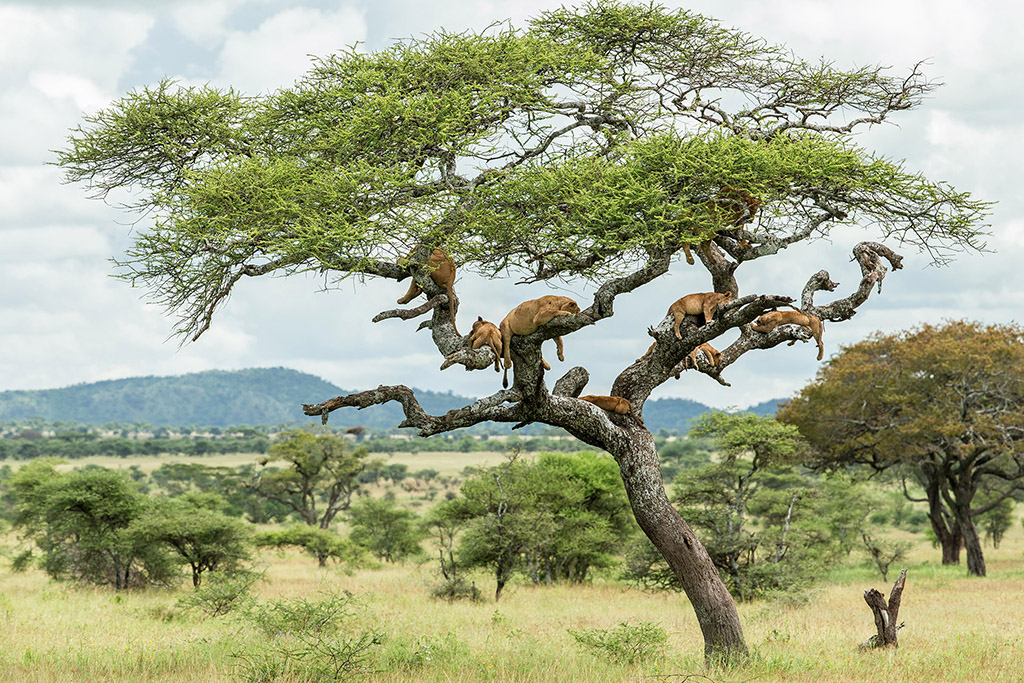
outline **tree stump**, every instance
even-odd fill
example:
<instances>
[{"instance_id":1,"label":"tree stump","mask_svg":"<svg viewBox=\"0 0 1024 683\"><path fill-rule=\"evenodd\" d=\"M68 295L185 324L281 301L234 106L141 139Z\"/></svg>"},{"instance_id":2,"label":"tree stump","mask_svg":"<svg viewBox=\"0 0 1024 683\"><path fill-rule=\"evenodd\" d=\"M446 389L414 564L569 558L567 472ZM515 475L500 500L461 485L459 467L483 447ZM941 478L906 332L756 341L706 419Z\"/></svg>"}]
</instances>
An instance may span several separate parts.
<instances>
[{"instance_id":1,"label":"tree stump","mask_svg":"<svg viewBox=\"0 0 1024 683\"><path fill-rule=\"evenodd\" d=\"M860 645L860 649L885 648L898 648L897 633L899 629L903 628L904 622L897 623L902 593L904 588L907 570L903 569L893 586L888 602L879 590L871 589L864 592L864 599L873 612L877 633Z\"/></svg>"}]
</instances>

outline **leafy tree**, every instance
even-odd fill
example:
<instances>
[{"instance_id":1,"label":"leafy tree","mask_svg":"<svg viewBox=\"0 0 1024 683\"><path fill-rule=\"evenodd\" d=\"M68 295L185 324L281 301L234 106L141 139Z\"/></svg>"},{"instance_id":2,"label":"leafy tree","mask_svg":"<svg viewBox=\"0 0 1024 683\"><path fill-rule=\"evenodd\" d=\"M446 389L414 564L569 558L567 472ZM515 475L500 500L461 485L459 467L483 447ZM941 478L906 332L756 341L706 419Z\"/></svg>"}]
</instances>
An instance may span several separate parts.
<instances>
[{"instance_id":1,"label":"leafy tree","mask_svg":"<svg viewBox=\"0 0 1024 683\"><path fill-rule=\"evenodd\" d=\"M330 530L299 524L279 530L263 532L254 536L254 544L261 547L281 548L287 546L302 548L317 558L320 566L325 566L329 558L341 561L353 561L358 559L362 551Z\"/></svg>"},{"instance_id":2,"label":"leafy tree","mask_svg":"<svg viewBox=\"0 0 1024 683\"><path fill-rule=\"evenodd\" d=\"M392 500L365 498L351 506L349 513L351 528L350 539L356 544L375 554L379 560L393 562L423 552L419 544L423 535L416 516L412 511L401 508Z\"/></svg>"},{"instance_id":3,"label":"leafy tree","mask_svg":"<svg viewBox=\"0 0 1024 683\"><path fill-rule=\"evenodd\" d=\"M839 70L826 61L804 61L779 47L685 10L594 0L578 8L544 12L521 31L500 23L481 33L434 33L369 55L353 49L320 58L296 85L256 98L208 87L183 87L169 81L129 93L76 128L59 159L69 181L84 181L98 198L120 189L137 190L127 206L152 216L121 263L125 280L148 287L154 299L179 315L176 332L193 340L210 327L215 309L248 277L306 272L416 280L430 299L416 310L383 312L380 317L410 317L432 309L431 336L447 366L488 369L496 360L490 348L471 350L454 329L449 302L423 266L432 248L443 247L461 268L495 278L512 270L529 281L586 280L597 285L592 303L512 340L513 387L462 408L431 416L405 385L388 386L305 406L306 414L323 417L341 407L401 401L408 425L425 437L484 422L541 423L564 428L585 443L609 451L618 462L635 517L681 581L701 624L708 658L747 652L736 608L704 549L664 494L653 436L637 423L576 400L588 379L585 369L573 369L549 390L543 379L540 344L611 317L616 299L664 275L683 249L698 244L705 285L734 296L709 325L686 324L677 339L667 318L654 326L655 349L623 370L609 392L627 399L639 415L652 390L678 374L690 350L735 328L740 336L722 351L721 367L699 369L715 378L749 352L808 337L806 329L788 324L762 335L746 326L760 314L794 299L781 293L740 294L736 272L743 263L781 254L789 245L827 235L833 227L870 223L896 242L925 249L940 263L962 248L978 247L987 205L858 147L853 134L919 105L934 88L917 65L897 76L878 66ZM848 320L886 273L883 260L899 269L902 256L876 242L861 242L852 250L863 274L855 291L826 305L814 304L814 294L837 287L823 269L811 274L800 299L801 310L833 323ZM757 217L735 199L741 189L763 202Z\"/></svg>"},{"instance_id":4,"label":"leafy tree","mask_svg":"<svg viewBox=\"0 0 1024 683\"><path fill-rule=\"evenodd\" d=\"M751 413L729 414L714 411L701 417L691 431L691 436L710 437L718 452L718 462L698 468L686 470L677 475L675 501L701 534L716 567L739 600L746 600L776 591L791 591L813 582L823 568L847 551L856 536L850 532L856 529L869 510L857 504L851 489L840 482L809 482L790 466L806 457L806 446L794 427ZM843 499L843 516L827 509L833 499ZM853 520L844 514L855 509L859 510Z\"/></svg>"},{"instance_id":5,"label":"leafy tree","mask_svg":"<svg viewBox=\"0 0 1024 683\"><path fill-rule=\"evenodd\" d=\"M926 325L907 331L885 335L880 333L844 349L820 370L817 377L777 414L780 419L799 427L801 432L822 454L822 466L837 467L861 463L879 471L892 470L905 479L915 480L924 491L932 528L943 549L943 563L957 562L960 538L967 552L968 573L985 576L985 562L975 520L982 514L996 508L1024 484L1024 329L1014 325L986 325L958 320L940 326Z\"/></svg>"},{"instance_id":6,"label":"leafy tree","mask_svg":"<svg viewBox=\"0 0 1024 683\"><path fill-rule=\"evenodd\" d=\"M97 468L71 472L66 474L56 472L51 463L37 462L25 466L11 477L11 488L15 502L14 524L28 537L33 538L43 554L41 567L54 578L70 578L90 583L112 585L118 590L169 580L172 566L163 548L130 533L129 526L144 513L148 501L123 473Z\"/></svg>"},{"instance_id":7,"label":"leafy tree","mask_svg":"<svg viewBox=\"0 0 1024 683\"><path fill-rule=\"evenodd\" d=\"M525 462L515 454L499 466L474 470L463 484L458 498L446 502L439 513L446 523L447 532L452 535L463 524L456 555L460 564L467 567L482 566L493 570L496 581L495 598L499 600L505 586L516 572L523 571L536 583L560 580L579 582L585 580L591 568L611 565L613 555L636 530L628 514L628 503L621 489L615 460L594 453L564 454L543 454L533 463Z\"/></svg>"},{"instance_id":8,"label":"leafy tree","mask_svg":"<svg viewBox=\"0 0 1024 683\"><path fill-rule=\"evenodd\" d=\"M149 502L146 510L128 527L127 534L138 544L162 544L168 546L181 561L190 566L193 586L199 587L204 571L232 571L250 558L250 530L240 521L215 510L224 503L219 497L207 495L172 499L155 499Z\"/></svg>"},{"instance_id":9,"label":"leafy tree","mask_svg":"<svg viewBox=\"0 0 1024 683\"><path fill-rule=\"evenodd\" d=\"M580 583L587 579L591 567L609 567L613 562L613 556L637 530L629 513L629 504L623 492L617 466L613 459L601 454L583 452L576 454L543 453L530 469L536 507L550 515L552 525L550 535L537 534L527 554L528 569L534 582L560 580ZM539 575L543 569L543 580Z\"/></svg>"},{"instance_id":10,"label":"leafy tree","mask_svg":"<svg viewBox=\"0 0 1024 683\"><path fill-rule=\"evenodd\" d=\"M513 453L507 461L495 467L480 469L462 484L460 498L449 502L453 512L466 522L466 530L460 540L457 555L459 562L465 567L486 567L493 571L496 583L495 600L499 600L506 585L522 564L525 552L535 544L538 534L551 532L549 522L532 504L535 494L532 488L533 482L528 475L529 466Z\"/></svg>"},{"instance_id":11,"label":"leafy tree","mask_svg":"<svg viewBox=\"0 0 1024 683\"><path fill-rule=\"evenodd\" d=\"M359 487L358 477L365 467L366 450L362 449L352 451L343 437L327 434L314 434L308 431L294 430L282 434L269 450L268 458L260 463L283 462L286 466L280 469L266 469L259 472L250 486L253 491L266 498L291 507L308 525L326 529L338 513L350 507L352 494Z\"/></svg>"}]
</instances>

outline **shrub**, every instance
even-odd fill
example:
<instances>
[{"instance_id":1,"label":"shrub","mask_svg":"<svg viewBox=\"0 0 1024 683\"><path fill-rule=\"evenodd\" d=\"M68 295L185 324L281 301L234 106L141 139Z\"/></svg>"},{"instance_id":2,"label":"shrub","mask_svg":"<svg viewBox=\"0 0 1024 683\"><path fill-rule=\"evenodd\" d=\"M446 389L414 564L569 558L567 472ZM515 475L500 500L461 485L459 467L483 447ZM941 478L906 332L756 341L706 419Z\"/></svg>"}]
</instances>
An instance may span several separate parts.
<instances>
[{"instance_id":1,"label":"shrub","mask_svg":"<svg viewBox=\"0 0 1024 683\"><path fill-rule=\"evenodd\" d=\"M353 634L343 633L341 627L352 615L353 595L347 593L330 595L321 600L312 601L301 598L274 601L249 607L246 614L248 621L263 634L271 639L260 644L256 651L235 653L240 662L238 674L245 681L297 680L310 683L330 683L369 673L370 658L375 648L383 642L383 633L372 630Z\"/></svg>"},{"instance_id":2,"label":"shrub","mask_svg":"<svg viewBox=\"0 0 1024 683\"><path fill-rule=\"evenodd\" d=\"M240 610L251 604L250 590L263 574L249 571L238 570L232 572L212 574L202 586L178 601L178 605L184 608L197 610L211 617L223 616L233 611Z\"/></svg>"},{"instance_id":3,"label":"shrub","mask_svg":"<svg viewBox=\"0 0 1024 683\"><path fill-rule=\"evenodd\" d=\"M668 638L667 632L655 622L640 622L634 626L627 622L622 622L612 629L587 629L577 630L569 629L568 633L582 646L595 654L605 656L614 663L623 664L639 663L664 654L664 648Z\"/></svg>"}]
</instances>

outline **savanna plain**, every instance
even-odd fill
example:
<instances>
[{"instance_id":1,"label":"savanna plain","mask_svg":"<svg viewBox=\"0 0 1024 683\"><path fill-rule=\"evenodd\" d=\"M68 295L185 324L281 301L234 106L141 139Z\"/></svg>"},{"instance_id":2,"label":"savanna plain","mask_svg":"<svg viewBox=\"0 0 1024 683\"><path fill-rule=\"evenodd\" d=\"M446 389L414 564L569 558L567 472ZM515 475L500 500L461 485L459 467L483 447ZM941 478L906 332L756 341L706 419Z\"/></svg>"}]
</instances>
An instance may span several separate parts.
<instances>
[{"instance_id":1,"label":"savanna plain","mask_svg":"<svg viewBox=\"0 0 1024 683\"><path fill-rule=\"evenodd\" d=\"M430 598L430 588L437 576L437 560L429 554L417 562L353 569L338 564L319 569L315 560L297 552L263 551L257 558L263 576L251 589L260 603L343 599L347 615L343 628L353 635L375 633L375 642L366 649L359 679L378 681L656 681L729 682L752 681L933 681L1024 682L1024 530L1018 518L997 549L986 546L987 578L969 578L963 566L940 566L938 552L919 533L905 563L908 573L900 611L899 650L860 650L857 646L875 632L871 614L863 599L864 590L877 587L887 595L897 569L885 581L857 556L831 572L800 601L751 601L738 605L751 655L749 662L732 668L704 668L702 639L693 613L682 594L646 591L621 583L610 572L582 585L535 586L525 581L511 583L497 603L492 599L493 578L481 572L472 576L485 597L480 602L446 602ZM257 666L261 652L280 649L276 634L263 632L235 613L213 617L180 602L193 588L117 591L52 581L38 568L14 573L7 561L0 562L0 682L282 680ZM569 631L612 628L621 623L656 623L669 634L665 649L637 664L618 664L582 648ZM391 456L416 466L464 466L472 456L451 453L426 464L421 456ZM7 555L18 539L9 531L0 542Z\"/></svg>"}]
</instances>

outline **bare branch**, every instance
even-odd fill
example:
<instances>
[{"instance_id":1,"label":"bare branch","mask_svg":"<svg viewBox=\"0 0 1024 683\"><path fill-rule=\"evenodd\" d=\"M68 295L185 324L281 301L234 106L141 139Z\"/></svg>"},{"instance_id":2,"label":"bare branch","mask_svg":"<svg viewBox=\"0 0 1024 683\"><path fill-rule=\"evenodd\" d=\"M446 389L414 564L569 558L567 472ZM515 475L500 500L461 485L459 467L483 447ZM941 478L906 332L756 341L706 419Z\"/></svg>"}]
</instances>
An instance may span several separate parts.
<instances>
[{"instance_id":1,"label":"bare branch","mask_svg":"<svg viewBox=\"0 0 1024 683\"><path fill-rule=\"evenodd\" d=\"M329 413L341 407L356 407L360 409L393 401L401 403L406 418L398 427L418 427L420 436L427 436L477 424L484 421L514 422L522 420L521 411L514 405L502 405L507 402L518 401L520 397L516 389L502 390L491 396L480 399L468 406L450 411L442 416L431 416L423 410L411 389L403 385L380 386L376 389L338 397L316 404L303 404L303 413L310 416L320 416L323 424L327 423Z\"/></svg>"},{"instance_id":2,"label":"bare branch","mask_svg":"<svg viewBox=\"0 0 1024 683\"><path fill-rule=\"evenodd\" d=\"M884 245L873 242L861 242L853 248L854 259L861 265L862 278L859 287L853 294L824 306L814 306L812 302L813 292L822 289L833 290L828 285L834 284L829 278L827 271L820 271L814 275L805 287L801 305L803 311L815 315L822 320L839 321L847 320L855 314L857 308L867 300L873 286L877 285L880 293L881 283L888 271L882 261L883 256L889 262L894 270L902 269L902 257Z\"/></svg>"},{"instance_id":3,"label":"bare branch","mask_svg":"<svg viewBox=\"0 0 1024 683\"><path fill-rule=\"evenodd\" d=\"M404 308L396 309L390 309L383 311L375 316L371 322L379 322L386 319L393 318L397 318L407 320L417 317L439 305L447 303L447 294L440 294L430 298L424 303L414 308L408 309Z\"/></svg>"}]
</instances>

